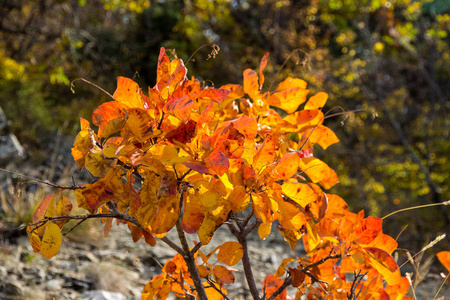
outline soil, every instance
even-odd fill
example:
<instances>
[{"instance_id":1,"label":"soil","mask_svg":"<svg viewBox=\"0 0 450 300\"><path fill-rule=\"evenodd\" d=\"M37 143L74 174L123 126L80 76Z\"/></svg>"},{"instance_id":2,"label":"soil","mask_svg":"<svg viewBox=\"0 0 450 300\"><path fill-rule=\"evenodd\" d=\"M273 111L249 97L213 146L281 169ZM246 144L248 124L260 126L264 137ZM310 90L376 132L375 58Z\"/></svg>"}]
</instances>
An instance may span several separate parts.
<instances>
[{"instance_id":1,"label":"soil","mask_svg":"<svg viewBox=\"0 0 450 300\"><path fill-rule=\"evenodd\" d=\"M161 241L152 247L142 240L134 243L125 225L113 226L108 238L104 238L102 225L95 220L88 225L81 226L64 237L63 244L58 254L49 260L45 259L41 254L34 253L27 236L16 231L8 235L0 233L0 299L102 299L113 300L140 299L144 285L161 272L161 267L167 259L171 258L177 253ZM275 272L283 258L293 257L292 251L279 233L273 231L264 242L254 233L249 235L249 252L257 285L261 288L264 277ZM239 263L234 266L236 279L234 284L226 285L229 298L239 300L251 299L244 276L242 265ZM425 282L416 289L416 299L432 299L443 280L439 275L428 274ZM201 250L207 254L218 245L234 239L225 228L219 228L210 244ZM449 283L439 292L440 300L445 299L444 295L450 295ZM178 241L175 231L171 231L167 236L174 241ZM300 244L295 250L297 256L305 255ZM294 295L296 291L288 290L288 294ZM191 239L198 239L195 235L191 235Z\"/></svg>"}]
</instances>

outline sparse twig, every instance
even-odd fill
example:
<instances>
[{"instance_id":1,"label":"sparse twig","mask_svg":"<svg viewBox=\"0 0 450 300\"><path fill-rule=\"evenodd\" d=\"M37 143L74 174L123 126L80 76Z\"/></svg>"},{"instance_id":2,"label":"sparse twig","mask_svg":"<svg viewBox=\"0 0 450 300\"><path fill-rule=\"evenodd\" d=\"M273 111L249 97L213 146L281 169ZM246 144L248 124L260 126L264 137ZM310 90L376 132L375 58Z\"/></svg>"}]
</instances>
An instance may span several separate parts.
<instances>
[{"instance_id":1,"label":"sparse twig","mask_svg":"<svg viewBox=\"0 0 450 300\"><path fill-rule=\"evenodd\" d=\"M52 183L28 176L15 172L0 168L0 172L1 171L19 176L33 181L39 183L45 184L49 186L65 190L72 190L83 189L86 187L77 185L68 186L64 186Z\"/></svg>"}]
</instances>

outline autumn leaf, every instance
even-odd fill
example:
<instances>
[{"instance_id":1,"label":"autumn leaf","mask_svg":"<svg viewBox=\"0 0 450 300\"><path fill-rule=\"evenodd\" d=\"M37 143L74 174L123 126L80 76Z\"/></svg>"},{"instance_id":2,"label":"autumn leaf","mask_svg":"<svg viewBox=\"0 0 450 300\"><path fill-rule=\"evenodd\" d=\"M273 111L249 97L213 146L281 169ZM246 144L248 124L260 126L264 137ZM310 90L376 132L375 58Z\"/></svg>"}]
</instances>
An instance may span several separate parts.
<instances>
[{"instance_id":1,"label":"autumn leaf","mask_svg":"<svg viewBox=\"0 0 450 300\"><path fill-rule=\"evenodd\" d=\"M282 286L284 282L284 280L271 274L266 276L263 282L263 292L265 292L265 298L267 299L271 297L278 289L278 288ZM273 299L278 300L285 300L287 296L287 293L285 288L278 296Z\"/></svg>"},{"instance_id":2,"label":"autumn leaf","mask_svg":"<svg viewBox=\"0 0 450 300\"><path fill-rule=\"evenodd\" d=\"M450 271L450 251L442 251L438 253L436 255L438 259L447 270L449 273Z\"/></svg>"},{"instance_id":3,"label":"autumn leaf","mask_svg":"<svg viewBox=\"0 0 450 300\"><path fill-rule=\"evenodd\" d=\"M102 104L93 112L92 117L94 125L99 126L98 134L99 138L103 138L108 137L115 133L120 131L125 124L127 117L127 107L119 102L115 101L111 101Z\"/></svg>"},{"instance_id":4,"label":"autumn leaf","mask_svg":"<svg viewBox=\"0 0 450 300\"><path fill-rule=\"evenodd\" d=\"M204 213L202 209L202 205L201 201L198 196L192 193L189 193L186 198L185 205L184 203L184 208L182 220L182 226L183 230L187 233L195 233L200 227L204 218Z\"/></svg>"},{"instance_id":5,"label":"autumn leaf","mask_svg":"<svg viewBox=\"0 0 450 300\"><path fill-rule=\"evenodd\" d=\"M117 101L131 108L144 108L144 102L140 94L140 89L138 84L132 80L128 78L124 77L118 77L117 82L117 88L112 97Z\"/></svg>"},{"instance_id":6,"label":"autumn leaf","mask_svg":"<svg viewBox=\"0 0 450 300\"><path fill-rule=\"evenodd\" d=\"M309 98L309 99L304 108L306 110L322 109L324 106L328 98L328 94L323 92L320 92L315 95Z\"/></svg>"},{"instance_id":7,"label":"autumn leaf","mask_svg":"<svg viewBox=\"0 0 450 300\"><path fill-rule=\"evenodd\" d=\"M301 159L299 165L300 169L306 173L313 183L318 183L322 185L326 189L330 188L339 182L336 172L330 168L327 164L320 160L311 156L310 158L305 158Z\"/></svg>"},{"instance_id":8,"label":"autumn leaf","mask_svg":"<svg viewBox=\"0 0 450 300\"><path fill-rule=\"evenodd\" d=\"M226 242L220 246L217 256L218 261L219 261L229 266L232 266L239 262L242 258L244 254L243 251L243 247L240 243L229 241L231 242Z\"/></svg>"},{"instance_id":9,"label":"autumn leaf","mask_svg":"<svg viewBox=\"0 0 450 300\"><path fill-rule=\"evenodd\" d=\"M286 258L284 259L283 259L280 265L274 275L275 277L279 277L283 276L286 271L287 264L290 262L294 261L294 259L292 258Z\"/></svg>"},{"instance_id":10,"label":"autumn leaf","mask_svg":"<svg viewBox=\"0 0 450 300\"><path fill-rule=\"evenodd\" d=\"M378 248L370 247L363 248L368 255L370 265L373 267L382 275L384 280L390 285L394 285L399 283L401 277L399 268L393 257L385 251Z\"/></svg>"},{"instance_id":11,"label":"autumn leaf","mask_svg":"<svg viewBox=\"0 0 450 300\"><path fill-rule=\"evenodd\" d=\"M220 265L217 265L213 267L212 271L215 277L221 282L225 284L230 284L235 282L235 277L232 271L229 269L225 267Z\"/></svg>"},{"instance_id":12,"label":"autumn leaf","mask_svg":"<svg viewBox=\"0 0 450 300\"><path fill-rule=\"evenodd\" d=\"M60 227L52 222L49 222L46 229L41 242L40 249L41 252L43 256L47 259L49 259L56 255L59 251L60 247L62 243L62 235L60 229Z\"/></svg>"}]
</instances>

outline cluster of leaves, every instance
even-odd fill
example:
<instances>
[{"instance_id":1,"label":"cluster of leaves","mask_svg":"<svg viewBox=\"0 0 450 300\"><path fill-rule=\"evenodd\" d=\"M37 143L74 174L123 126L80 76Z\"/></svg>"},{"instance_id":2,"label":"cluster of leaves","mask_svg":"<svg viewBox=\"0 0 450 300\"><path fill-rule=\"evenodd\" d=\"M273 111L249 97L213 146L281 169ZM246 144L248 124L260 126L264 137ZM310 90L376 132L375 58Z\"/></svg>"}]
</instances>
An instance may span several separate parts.
<instances>
[{"instance_id":1,"label":"cluster of leaves","mask_svg":"<svg viewBox=\"0 0 450 300\"><path fill-rule=\"evenodd\" d=\"M84 216L70 216L71 202L63 195L56 201L56 195L46 197L38 208L28 231L34 250L49 258L58 253L61 243L61 229L69 219L102 218L106 237L114 221L127 224L134 241L144 237L147 244L154 245L157 237L180 253L164 265L162 274L155 276L144 288L142 299L166 299L170 293L186 298L195 295L201 299L227 299L225 285L234 283L233 266L242 259L249 287L254 299L286 299L286 286L297 287L296 299L306 293L309 297L343 299L354 296L375 299L402 299L409 289L409 282L402 277L392 254L397 247L397 241L382 232L382 219L349 212L347 203L338 196L323 192L339 182L336 173L324 162L313 156L315 143L325 149L339 140L331 130L322 124L325 118L322 108L327 101L327 94L322 92L307 99L306 81L290 77L281 82L274 92L262 92L268 53L261 60L259 73L250 69L244 70L244 85L230 84L217 88L204 87L196 78L187 79L187 70L181 59L170 60L161 47L157 70L157 84L146 95L132 79L120 77L112 101L101 104L93 113L93 124L99 128L94 132L87 120L81 118L81 129L72 148L72 154L79 169L86 168L98 181L73 187L78 207L89 212ZM277 229L293 250L301 238L308 255L284 259L277 271L264 280L262 298L254 286L247 250L246 236L255 229L263 240L270 234L275 220ZM200 249L210 242L217 228L225 224L238 241L227 241L206 255ZM176 226L181 246L167 238L166 234ZM184 233L197 233L199 241L190 248ZM345 274L354 272L355 278L347 281ZM211 257L217 253L217 262L211 262Z\"/></svg>"}]
</instances>

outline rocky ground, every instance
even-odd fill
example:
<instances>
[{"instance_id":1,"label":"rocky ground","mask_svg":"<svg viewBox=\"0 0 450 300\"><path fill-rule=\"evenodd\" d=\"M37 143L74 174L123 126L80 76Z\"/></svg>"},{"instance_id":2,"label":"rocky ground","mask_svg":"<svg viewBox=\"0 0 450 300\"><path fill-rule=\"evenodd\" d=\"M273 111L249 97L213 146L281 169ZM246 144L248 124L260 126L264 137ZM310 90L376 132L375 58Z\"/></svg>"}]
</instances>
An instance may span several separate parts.
<instances>
[{"instance_id":1,"label":"rocky ground","mask_svg":"<svg viewBox=\"0 0 450 300\"><path fill-rule=\"evenodd\" d=\"M0 299L78 299L111 300L140 299L143 287L153 276L159 274L161 269L160 265L177 253L160 241L152 248L142 240L137 243L133 242L125 225L114 226L107 238L103 238L103 231L100 224L95 224L75 230L65 237L59 253L49 261L38 254L34 253L26 236L9 236L0 240ZM283 258L291 256L292 252L280 235L274 232L264 242L256 235L249 236L249 250L258 287L262 281L267 274L274 273ZM235 266L239 271L235 272L236 280L234 284L226 286L230 299L242 300L251 298L247 288L241 264ZM428 274L428 278L416 291L416 299L433 299L442 279L438 275ZM225 229L219 229L207 249L202 249L206 253L221 243L233 239ZM445 300L450 293L448 283L436 299ZM176 232L170 232L168 236L177 241ZM302 250L299 246L295 254L302 255ZM190 237L196 239L195 235Z\"/></svg>"},{"instance_id":2,"label":"rocky ground","mask_svg":"<svg viewBox=\"0 0 450 300\"><path fill-rule=\"evenodd\" d=\"M14 237L2 240L0 244L0 299L118 299L139 299L144 286L153 276L159 274L161 269L160 265L177 253L159 240L156 246L151 247L142 240L134 244L125 225L114 226L108 237L104 239L101 225L83 227L71 233L65 238L59 253L49 261L40 255L34 253L26 236ZM292 254L287 244L276 234L271 234L264 243L256 236L250 236L249 249L254 265L254 272L259 287L265 275L275 272L282 259ZM241 264L236 264L236 283L226 287L229 293L230 299L251 299L247 289ZM226 230L219 229L212 241L205 250L206 253L224 241L233 240ZM169 236L176 240L175 232L170 232Z\"/></svg>"}]
</instances>

